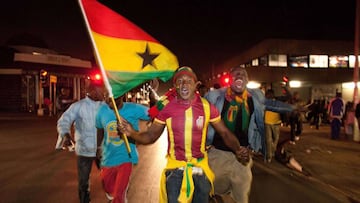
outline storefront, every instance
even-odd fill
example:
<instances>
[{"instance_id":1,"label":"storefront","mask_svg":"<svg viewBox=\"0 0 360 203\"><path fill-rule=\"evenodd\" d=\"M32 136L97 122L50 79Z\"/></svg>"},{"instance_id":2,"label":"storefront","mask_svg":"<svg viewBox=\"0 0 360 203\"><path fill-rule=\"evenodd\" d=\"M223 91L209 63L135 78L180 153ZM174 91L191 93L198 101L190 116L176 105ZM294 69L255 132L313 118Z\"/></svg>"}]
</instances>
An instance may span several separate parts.
<instances>
[{"instance_id":1,"label":"storefront","mask_svg":"<svg viewBox=\"0 0 360 203\"><path fill-rule=\"evenodd\" d=\"M73 58L69 56L61 55L55 53L51 50L41 48L25 46L14 46L6 48L0 49L0 111L5 112L27 112L39 114L39 116L49 114L52 112L56 113L56 98L61 88L65 87L70 89L72 98L77 101L85 96L84 90L87 77L94 72L95 69L90 61Z\"/></svg>"}]
</instances>

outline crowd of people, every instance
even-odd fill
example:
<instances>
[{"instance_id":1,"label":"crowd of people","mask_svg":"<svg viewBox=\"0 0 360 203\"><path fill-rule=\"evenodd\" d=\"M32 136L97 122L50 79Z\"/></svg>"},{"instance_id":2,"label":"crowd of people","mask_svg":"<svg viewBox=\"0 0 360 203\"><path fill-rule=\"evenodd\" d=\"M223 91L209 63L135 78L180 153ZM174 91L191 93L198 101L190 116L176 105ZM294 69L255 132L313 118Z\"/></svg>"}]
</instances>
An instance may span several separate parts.
<instances>
[{"instance_id":1,"label":"crowd of people","mask_svg":"<svg viewBox=\"0 0 360 203\"><path fill-rule=\"evenodd\" d=\"M263 155L266 164L275 159L298 171L302 171L301 165L293 157L286 154L284 143L294 143L301 137L304 112L310 109L312 113L309 117L318 130L319 126L319 115L324 113L317 101L308 106L299 98L299 93L295 92L283 100L277 99L272 89L247 89L248 77L245 68L235 67L229 70L231 79L228 87L210 89L199 81L194 71L189 67L183 66L175 71L172 79L173 87L150 107L132 102L125 102L124 95L117 98L109 98L106 90L101 84L89 84L85 98L70 104L59 112L57 127L59 138L63 140L64 145L75 142L75 152L77 156L78 184L79 199L81 203L90 202L89 174L94 160L99 169L105 195L109 202L118 203L128 202L126 195L133 166L138 163L137 143L145 145L154 143L166 129L168 138L167 163L163 170L160 182L160 202L186 202L201 203L220 200L223 195L228 195L236 202L245 203L249 201L252 179L252 153ZM338 139L342 120L345 112L345 106L340 94L328 103L329 118L331 122L331 139ZM290 136L288 140L279 144L280 130L282 125L290 125ZM65 100L65 90L59 101ZM70 130L75 125L74 136ZM360 107L357 116L360 116Z\"/></svg>"}]
</instances>

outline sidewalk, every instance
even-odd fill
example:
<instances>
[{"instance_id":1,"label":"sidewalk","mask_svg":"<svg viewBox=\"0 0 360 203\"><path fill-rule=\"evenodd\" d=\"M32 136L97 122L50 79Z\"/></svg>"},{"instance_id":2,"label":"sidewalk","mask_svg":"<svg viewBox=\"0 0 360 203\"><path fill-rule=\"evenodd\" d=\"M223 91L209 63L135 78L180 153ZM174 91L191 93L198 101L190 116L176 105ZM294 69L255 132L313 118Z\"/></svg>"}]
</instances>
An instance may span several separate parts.
<instances>
[{"instance_id":1,"label":"sidewalk","mask_svg":"<svg viewBox=\"0 0 360 203\"><path fill-rule=\"evenodd\" d=\"M257 161L257 165L263 167L267 167L272 170L284 173L291 170L293 175L297 175L314 182L314 184L321 184L325 187L336 193L346 196L350 202L360 202L360 143L355 142L350 138L346 138L343 127L341 133L340 140L334 140L330 139L330 125L322 125L319 130L312 128L307 124L304 124L304 129L299 141L296 141L296 145L287 144L285 148L290 151L295 158L310 175L307 176L296 171L286 168L285 166L279 171L278 162L274 159L272 163L268 164ZM280 141L290 137L290 128L286 127L282 127L281 132Z\"/></svg>"},{"instance_id":2,"label":"sidewalk","mask_svg":"<svg viewBox=\"0 0 360 203\"><path fill-rule=\"evenodd\" d=\"M48 119L49 117L49 115L38 116L37 113L33 112L0 112L0 120L21 120L38 119Z\"/></svg>"}]
</instances>

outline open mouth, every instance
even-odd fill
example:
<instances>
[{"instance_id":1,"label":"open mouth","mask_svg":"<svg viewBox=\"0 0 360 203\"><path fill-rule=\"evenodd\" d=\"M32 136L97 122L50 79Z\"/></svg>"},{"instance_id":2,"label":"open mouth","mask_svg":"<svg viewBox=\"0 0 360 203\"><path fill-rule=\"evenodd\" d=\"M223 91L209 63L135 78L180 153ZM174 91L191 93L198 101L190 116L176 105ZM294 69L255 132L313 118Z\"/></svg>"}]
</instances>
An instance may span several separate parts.
<instances>
[{"instance_id":1,"label":"open mouth","mask_svg":"<svg viewBox=\"0 0 360 203\"><path fill-rule=\"evenodd\" d=\"M188 88L182 88L181 90L181 94L184 95L190 94L189 93L189 92Z\"/></svg>"},{"instance_id":2,"label":"open mouth","mask_svg":"<svg viewBox=\"0 0 360 203\"><path fill-rule=\"evenodd\" d=\"M233 85L238 88L242 88L244 83L245 82L241 79L236 79L235 81L234 79Z\"/></svg>"}]
</instances>

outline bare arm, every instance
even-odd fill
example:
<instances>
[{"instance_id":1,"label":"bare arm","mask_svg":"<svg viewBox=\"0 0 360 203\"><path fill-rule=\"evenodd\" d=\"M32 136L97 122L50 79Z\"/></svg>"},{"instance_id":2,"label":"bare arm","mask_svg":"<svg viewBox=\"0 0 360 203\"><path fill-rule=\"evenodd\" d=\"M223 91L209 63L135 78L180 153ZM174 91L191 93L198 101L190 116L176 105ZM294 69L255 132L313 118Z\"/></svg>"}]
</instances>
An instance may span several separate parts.
<instances>
[{"instance_id":1,"label":"bare arm","mask_svg":"<svg viewBox=\"0 0 360 203\"><path fill-rule=\"evenodd\" d=\"M104 129L101 129L97 128L97 147L100 147L103 139L104 137Z\"/></svg>"},{"instance_id":2,"label":"bare arm","mask_svg":"<svg viewBox=\"0 0 360 203\"><path fill-rule=\"evenodd\" d=\"M234 152L235 152L240 149L240 144L238 140L235 136L225 125L222 120L212 123L211 123L213 127L219 134L222 138L225 144Z\"/></svg>"},{"instance_id":3,"label":"bare arm","mask_svg":"<svg viewBox=\"0 0 360 203\"><path fill-rule=\"evenodd\" d=\"M222 138L224 142L235 154L239 162L240 162L246 165L249 160L250 156L249 151L246 147L240 146L240 143L234 134L227 128L222 120L215 122L211 123L211 124L213 127L219 134Z\"/></svg>"},{"instance_id":4,"label":"bare arm","mask_svg":"<svg viewBox=\"0 0 360 203\"><path fill-rule=\"evenodd\" d=\"M161 135L165 128L165 126L166 125L155 122L153 122L149 128L145 131L139 132L134 130L131 125L124 120L119 125L119 126L118 130L135 140L137 143L146 145L147 144L151 144L155 142Z\"/></svg>"},{"instance_id":5,"label":"bare arm","mask_svg":"<svg viewBox=\"0 0 360 203\"><path fill-rule=\"evenodd\" d=\"M98 127L97 132L97 149L96 156L99 160L101 157L102 153L101 148L101 144L103 140L104 136L104 129L99 129Z\"/></svg>"}]
</instances>

